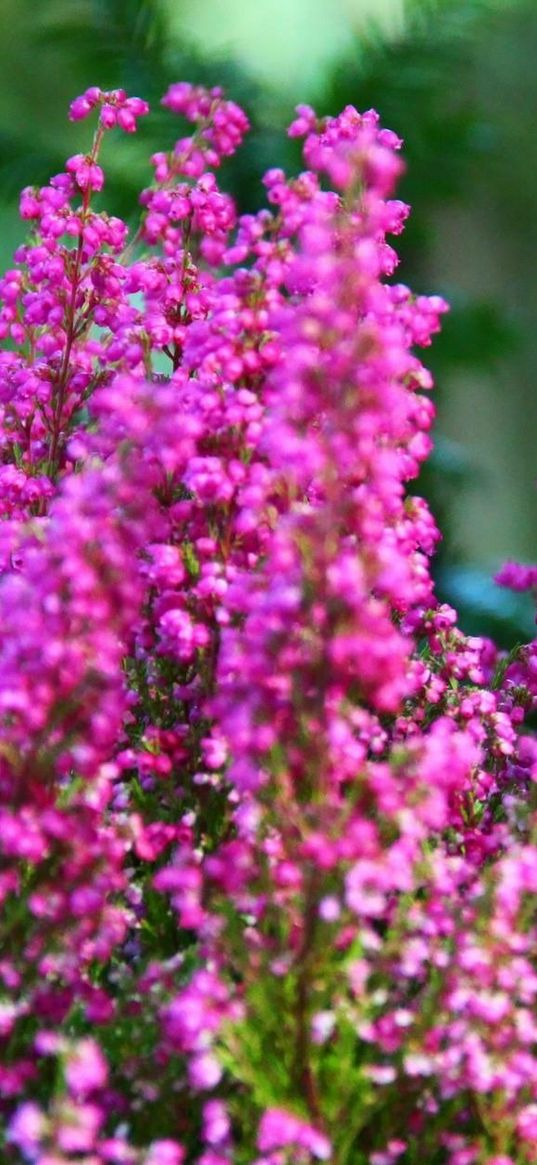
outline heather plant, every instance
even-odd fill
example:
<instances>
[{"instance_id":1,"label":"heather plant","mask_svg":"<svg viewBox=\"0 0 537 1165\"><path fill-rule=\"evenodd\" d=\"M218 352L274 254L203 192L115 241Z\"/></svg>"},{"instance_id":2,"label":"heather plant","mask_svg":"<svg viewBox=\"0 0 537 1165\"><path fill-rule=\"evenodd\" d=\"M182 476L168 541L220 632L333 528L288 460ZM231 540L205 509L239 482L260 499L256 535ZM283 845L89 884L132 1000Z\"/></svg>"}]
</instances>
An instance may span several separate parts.
<instances>
[{"instance_id":1,"label":"heather plant","mask_svg":"<svg viewBox=\"0 0 537 1165\"><path fill-rule=\"evenodd\" d=\"M416 354L437 332L446 305L439 297L415 296L394 278L398 258L386 236L401 233L409 207L392 197L402 168L399 139L370 111L323 118L301 105L289 133L304 140L305 170L294 179L274 168L265 175L268 208L242 217L214 174L248 131L246 115L220 91L177 82L162 103L187 124L173 150L155 153L136 234L101 208L103 135L132 132L149 108L140 98L90 88L70 105L72 121L97 118L93 142L44 187L24 190L20 205L31 234L0 283L0 505L0 759L1 805L0 1095L3 1161L15 1163L101 1165L306 1165L320 1159L343 1165L520 1165L537 1159L537 840L535 836L537 743L525 721L537 698L535 644L502 654L491 641L462 634L454 610L436 599L429 564L440 534L424 501L406 489L431 451L432 379ZM507 564L499 581L516 589L534 588L536 569Z\"/></svg>"}]
</instances>

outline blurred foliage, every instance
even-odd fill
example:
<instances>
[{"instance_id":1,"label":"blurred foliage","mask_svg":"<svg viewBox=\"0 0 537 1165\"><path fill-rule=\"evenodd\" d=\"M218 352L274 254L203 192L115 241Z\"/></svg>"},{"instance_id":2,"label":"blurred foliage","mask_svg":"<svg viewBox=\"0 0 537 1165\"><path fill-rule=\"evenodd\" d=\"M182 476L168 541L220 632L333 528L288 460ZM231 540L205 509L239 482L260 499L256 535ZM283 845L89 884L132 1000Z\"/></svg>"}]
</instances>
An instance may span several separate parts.
<instances>
[{"instance_id":1,"label":"blurred foliage","mask_svg":"<svg viewBox=\"0 0 537 1165\"><path fill-rule=\"evenodd\" d=\"M34 0L0 0L4 36L0 44L0 69L12 79L0 89L0 257L5 263L21 232L16 226L16 197L22 185L44 182L63 167L65 155L82 149L88 127L68 124L66 112L69 101L88 86L123 87L150 100L153 116L141 122L139 135L123 140L117 150L112 136L105 153L107 207L130 220L136 212L137 191L151 179L148 155L173 143L177 123L158 104L169 83L180 78L222 86L248 110L253 129L245 148L224 167L223 183L243 209L256 209L264 199L259 177L271 165L295 170L300 164L299 147L281 132L290 115L277 94L262 86L232 59L208 59L188 41L171 35L170 6L173 2L173 28L178 28L182 0L52 0L38 6ZM408 0L403 30L390 39L372 24L350 36L346 54L320 77L312 98L320 113L335 112L347 104L378 109L384 122L404 137L407 168L399 193L414 209L400 242L401 278L418 291L428 291L429 255L437 240L441 216L447 206L464 206L494 186L499 198L507 199L515 178L515 211L528 216L531 197L524 179L529 94L523 84L519 97L519 133L513 138L513 118L489 80L506 60L517 61L515 45L531 27L524 67L532 75L531 51L537 44L537 13L531 0L499 4L491 0ZM507 645L528 633L528 608L461 560L450 520L452 496L471 487L476 471L459 449L441 439L418 485L427 494L445 536L436 569L442 596L457 603L466 629L496 635ZM519 317L491 295L474 297L456 286L435 286L433 291L445 294L453 307L429 360L440 387L458 370L482 373L504 360L523 343ZM442 413L442 387L437 393ZM533 145L537 173L537 143Z\"/></svg>"}]
</instances>

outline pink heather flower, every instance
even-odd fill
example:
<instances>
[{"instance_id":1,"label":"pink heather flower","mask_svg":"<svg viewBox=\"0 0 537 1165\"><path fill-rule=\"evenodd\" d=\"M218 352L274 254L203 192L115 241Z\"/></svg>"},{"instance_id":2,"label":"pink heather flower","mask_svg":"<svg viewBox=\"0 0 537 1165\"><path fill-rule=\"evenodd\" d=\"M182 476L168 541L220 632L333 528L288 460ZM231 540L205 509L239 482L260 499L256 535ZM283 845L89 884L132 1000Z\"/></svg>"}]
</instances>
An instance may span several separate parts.
<instances>
[{"instance_id":1,"label":"pink heather flower","mask_svg":"<svg viewBox=\"0 0 537 1165\"><path fill-rule=\"evenodd\" d=\"M110 1162L114 1165L138 1165L138 1155L137 1151L127 1144L123 1138L118 1136L104 1139L99 1139L99 1156L94 1165L102 1165L103 1162Z\"/></svg>"},{"instance_id":2,"label":"pink heather flower","mask_svg":"<svg viewBox=\"0 0 537 1165\"><path fill-rule=\"evenodd\" d=\"M57 1122L55 1132L56 1141L59 1149L66 1153L75 1153L88 1152L96 1147L96 1140L104 1119L104 1112L95 1104L79 1103L75 1106L70 1104L60 1105L57 1114Z\"/></svg>"},{"instance_id":3,"label":"pink heather flower","mask_svg":"<svg viewBox=\"0 0 537 1165\"><path fill-rule=\"evenodd\" d=\"M105 1087L108 1077L108 1066L99 1046L93 1039L88 1038L79 1041L66 1052L64 1069L67 1086L73 1095L85 1097L88 1093Z\"/></svg>"},{"instance_id":4,"label":"pink heather flower","mask_svg":"<svg viewBox=\"0 0 537 1165\"><path fill-rule=\"evenodd\" d=\"M371 1165L392 1165L397 1159L407 1148L407 1142L394 1139L389 1141L384 1151L371 1153L370 1158Z\"/></svg>"},{"instance_id":5,"label":"pink heather flower","mask_svg":"<svg viewBox=\"0 0 537 1165\"><path fill-rule=\"evenodd\" d=\"M35 1158L46 1133L48 1125L45 1115L36 1103L28 1101L20 1105L16 1110L9 1124L7 1133L8 1141L14 1144L20 1149L21 1153L31 1160Z\"/></svg>"},{"instance_id":6,"label":"pink heather flower","mask_svg":"<svg viewBox=\"0 0 537 1165\"><path fill-rule=\"evenodd\" d=\"M148 103L137 97L128 97L124 90L105 92L96 87L91 87L73 101L70 106L69 115L70 119L74 121L85 119L95 107L101 105L100 123L103 128L110 129L117 125L126 132L135 132L138 117L146 115L149 111Z\"/></svg>"},{"instance_id":7,"label":"pink heather flower","mask_svg":"<svg viewBox=\"0 0 537 1165\"><path fill-rule=\"evenodd\" d=\"M197 1054L190 1059L188 1065L188 1076L191 1087L198 1091L203 1091L212 1089L218 1084L222 1076L222 1070L216 1058L208 1052Z\"/></svg>"},{"instance_id":8,"label":"pink heather flower","mask_svg":"<svg viewBox=\"0 0 537 1165\"><path fill-rule=\"evenodd\" d=\"M308 1124L284 1109L272 1108L264 1113L259 1126L257 1137L257 1146L263 1152L268 1152L282 1148L294 1148L306 1150L319 1160L329 1160L331 1153L331 1146L328 1138Z\"/></svg>"},{"instance_id":9,"label":"pink heather flower","mask_svg":"<svg viewBox=\"0 0 537 1165\"><path fill-rule=\"evenodd\" d=\"M385 1085L393 1083L397 1077L397 1072L395 1068L389 1065L366 1065L363 1073L377 1085Z\"/></svg>"},{"instance_id":10,"label":"pink heather flower","mask_svg":"<svg viewBox=\"0 0 537 1165\"><path fill-rule=\"evenodd\" d=\"M249 126L248 120L240 107L231 101L224 99L222 90L217 87L209 89L181 82L171 85L162 100L162 104L173 112L184 116L187 120L199 124L201 128L196 149L193 139L181 139L176 145L175 151L177 158L183 161L183 173L190 173L197 177L201 176L204 156L210 166L218 166L221 159L234 153L240 144Z\"/></svg>"},{"instance_id":11,"label":"pink heather flower","mask_svg":"<svg viewBox=\"0 0 537 1165\"><path fill-rule=\"evenodd\" d=\"M537 566L524 565L509 561L504 564L494 577L494 581L499 585L515 591L524 591L537 588Z\"/></svg>"},{"instance_id":12,"label":"pink heather flower","mask_svg":"<svg viewBox=\"0 0 537 1165\"><path fill-rule=\"evenodd\" d=\"M231 1126L225 1103L223 1101L214 1099L206 1102L203 1108L203 1136L206 1143L215 1146L221 1145L228 1140L231 1130Z\"/></svg>"},{"instance_id":13,"label":"pink heather flower","mask_svg":"<svg viewBox=\"0 0 537 1165\"><path fill-rule=\"evenodd\" d=\"M323 1044L328 1040L334 1029L336 1021L336 1017L333 1011L320 1011L313 1015L311 1023L312 1039L315 1044Z\"/></svg>"},{"instance_id":14,"label":"pink heather flower","mask_svg":"<svg viewBox=\"0 0 537 1165\"><path fill-rule=\"evenodd\" d=\"M186 82L176 82L170 86L162 99L162 104L176 113L183 114L193 120L195 116L207 116L210 110L211 100L222 96L222 89L214 90L210 93L205 91Z\"/></svg>"},{"instance_id":15,"label":"pink heather flower","mask_svg":"<svg viewBox=\"0 0 537 1165\"><path fill-rule=\"evenodd\" d=\"M34 1047L39 1055L56 1055L62 1052L65 1048L65 1039L59 1033L50 1031L41 1031L37 1033L34 1042Z\"/></svg>"},{"instance_id":16,"label":"pink heather flower","mask_svg":"<svg viewBox=\"0 0 537 1165\"><path fill-rule=\"evenodd\" d=\"M308 105L301 104L296 107L297 118L290 124L288 131L288 136L293 137L301 137L314 130L316 125L317 119L315 112L312 107Z\"/></svg>"},{"instance_id":17,"label":"pink heather flower","mask_svg":"<svg viewBox=\"0 0 537 1165\"><path fill-rule=\"evenodd\" d=\"M89 156L78 154L69 158L66 163L66 168L68 172L73 174L77 184L81 190L101 191L104 183L104 173L101 167L91 160Z\"/></svg>"},{"instance_id":18,"label":"pink heather flower","mask_svg":"<svg viewBox=\"0 0 537 1165\"><path fill-rule=\"evenodd\" d=\"M522 1109L519 1113L517 1120L517 1128L522 1138L531 1145L535 1145L537 1141L537 1104L532 1104Z\"/></svg>"},{"instance_id":19,"label":"pink heather flower","mask_svg":"<svg viewBox=\"0 0 537 1165\"><path fill-rule=\"evenodd\" d=\"M182 1165L185 1154L184 1148L175 1141L168 1139L154 1141L149 1147L147 1154L143 1158L143 1165Z\"/></svg>"},{"instance_id":20,"label":"pink heather flower","mask_svg":"<svg viewBox=\"0 0 537 1165\"><path fill-rule=\"evenodd\" d=\"M80 96L74 99L70 106L69 113L70 119L74 121L85 119L100 100L103 92L97 87L91 87Z\"/></svg>"},{"instance_id":21,"label":"pink heather flower","mask_svg":"<svg viewBox=\"0 0 537 1165\"><path fill-rule=\"evenodd\" d=\"M319 914L322 919L327 922L334 922L341 916L341 904L338 898L334 896L326 896L319 902Z\"/></svg>"}]
</instances>

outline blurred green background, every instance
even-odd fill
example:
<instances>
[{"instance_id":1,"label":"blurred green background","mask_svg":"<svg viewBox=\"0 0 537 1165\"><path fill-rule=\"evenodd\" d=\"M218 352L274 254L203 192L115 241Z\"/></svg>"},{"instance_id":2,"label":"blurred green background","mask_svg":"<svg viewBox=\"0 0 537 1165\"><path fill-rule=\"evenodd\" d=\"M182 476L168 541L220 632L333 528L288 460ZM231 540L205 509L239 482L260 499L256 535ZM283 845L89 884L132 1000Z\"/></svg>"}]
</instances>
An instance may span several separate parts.
<instances>
[{"instance_id":1,"label":"blurred green background","mask_svg":"<svg viewBox=\"0 0 537 1165\"><path fill-rule=\"evenodd\" d=\"M401 243L400 277L418 291L444 293L453 308L428 359L437 379L436 451L418 486L429 498L445 536L436 566L439 592L460 609L462 625L472 633L492 634L506 645L534 633L532 602L495 588L491 575L507 557L530 561L537 557L537 494L534 487L537 420L537 139L534 111L537 106L537 5L534 0L249 0L0 0L0 257L4 266L25 231L17 216L17 195L23 185L42 182L63 167L65 155L86 148L88 127L66 122L67 103L90 84L125 88L152 101L155 116L142 123L140 135L107 145L107 206L129 218L136 214L136 192L149 177L148 155L173 143L174 122L158 108L158 99L171 80L186 79L222 85L246 107L254 126L246 149L226 167L224 183L246 210L263 202L259 177L270 166L299 167L299 149L283 133L297 101L311 101L321 113L336 112L347 103L378 109L384 122L404 137L407 168L400 195L412 203L413 214Z\"/></svg>"}]
</instances>

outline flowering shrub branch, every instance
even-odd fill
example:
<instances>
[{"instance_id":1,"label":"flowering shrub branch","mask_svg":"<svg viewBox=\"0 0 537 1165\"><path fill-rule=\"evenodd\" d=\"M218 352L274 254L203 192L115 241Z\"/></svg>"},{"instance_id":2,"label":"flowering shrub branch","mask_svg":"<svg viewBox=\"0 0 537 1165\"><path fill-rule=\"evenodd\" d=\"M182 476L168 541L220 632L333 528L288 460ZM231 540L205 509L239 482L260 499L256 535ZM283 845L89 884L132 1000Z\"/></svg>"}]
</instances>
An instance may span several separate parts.
<instances>
[{"instance_id":1,"label":"flowering shrub branch","mask_svg":"<svg viewBox=\"0 0 537 1165\"><path fill-rule=\"evenodd\" d=\"M428 566L439 535L425 501L405 491L431 449L431 378L416 354L437 332L446 304L393 282L398 257L386 237L401 232L409 208L392 197L401 168L399 139L371 112L323 119L301 105L289 133L304 137L305 171L294 180L273 169L265 177L269 209L240 217L213 173L242 143L248 119L221 91L173 84L162 103L194 128L170 150L153 156L154 181L141 195L141 226L130 243L125 223L94 207L105 180L99 149L108 131L133 132L148 106L141 99L92 87L70 106L73 121L99 115L93 145L43 187L23 191L20 211L32 230L0 286L0 735L0 889L3 939L0 957L0 1098L5 1162L164 1165L396 1164L516 1165L537 1160L536 742L525 721L537 698L534 644L504 657L490 641L463 636L454 611L436 600ZM507 564L499 580L517 588L533 586L535 569Z\"/></svg>"}]
</instances>

